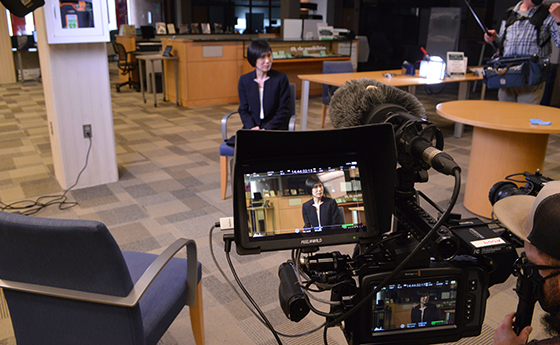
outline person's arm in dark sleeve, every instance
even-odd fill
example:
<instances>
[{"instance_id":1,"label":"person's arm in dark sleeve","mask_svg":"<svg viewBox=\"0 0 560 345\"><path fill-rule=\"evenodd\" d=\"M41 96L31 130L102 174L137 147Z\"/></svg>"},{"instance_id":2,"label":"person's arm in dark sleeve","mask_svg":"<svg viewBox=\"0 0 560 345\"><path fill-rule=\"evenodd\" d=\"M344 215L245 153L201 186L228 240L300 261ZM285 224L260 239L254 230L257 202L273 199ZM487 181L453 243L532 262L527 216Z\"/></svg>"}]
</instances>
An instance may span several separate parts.
<instances>
[{"instance_id":1,"label":"person's arm in dark sleeve","mask_svg":"<svg viewBox=\"0 0 560 345\"><path fill-rule=\"evenodd\" d=\"M345 224L344 219L342 215L339 210L338 204L337 204L336 200L332 199L330 214L331 216L331 223L332 225L336 225Z\"/></svg>"},{"instance_id":2,"label":"person's arm in dark sleeve","mask_svg":"<svg viewBox=\"0 0 560 345\"><path fill-rule=\"evenodd\" d=\"M289 114L290 93L289 90L289 81L286 75L282 73L281 79L278 86L278 107L274 116L264 127L264 129L271 130L278 129L282 128L284 124L288 122L288 118L293 114Z\"/></svg>"},{"instance_id":3,"label":"person's arm in dark sleeve","mask_svg":"<svg viewBox=\"0 0 560 345\"><path fill-rule=\"evenodd\" d=\"M311 223L307 214L306 208L304 203L302 206L302 215L304 223L304 228L308 228L311 227Z\"/></svg>"},{"instance_id":4,"label":"person's arm in dark sleeve","mask_svg":"<svg viewBox=\"0 0 560 345\"><path fill-rule=\"evenodd\" d=\"M248 101L248 97L246 88L242 78L240 78L238 85L238 91L240 104L238 110L241 119L245 129L251 129L258 125L254 121L250 109Z\"/></svg>"}]
</instances>

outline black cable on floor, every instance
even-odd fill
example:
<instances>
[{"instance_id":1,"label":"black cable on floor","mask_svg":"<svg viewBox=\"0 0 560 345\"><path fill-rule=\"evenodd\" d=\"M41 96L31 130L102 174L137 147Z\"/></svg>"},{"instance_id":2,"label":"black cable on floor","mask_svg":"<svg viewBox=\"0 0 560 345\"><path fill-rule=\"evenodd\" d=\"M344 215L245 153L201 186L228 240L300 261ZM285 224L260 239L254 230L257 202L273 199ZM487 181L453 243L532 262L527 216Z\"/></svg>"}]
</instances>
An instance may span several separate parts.
<instances>
[{"instance_id":1,"label":"black cable on floor","mask_svg":"<svg viewBox=\"0 0 560 345\"><path fill-rule=\"evenodd\" d=\"M14 202L9 204L5 204L0 201L0 210L25 215L32 215L49 206L58 204L60 210L67 210L79 204L76 202L68 202L66 194L77 185L82 174L88 166L89 155L92 147L92 141L91 137L88 137L89 141L89 146L87 152L84 166L79 173L74 184L63 192L61 195L47 195L38 197L35 201L31 200L23 200Z\"/></svg>"}]
</instances>

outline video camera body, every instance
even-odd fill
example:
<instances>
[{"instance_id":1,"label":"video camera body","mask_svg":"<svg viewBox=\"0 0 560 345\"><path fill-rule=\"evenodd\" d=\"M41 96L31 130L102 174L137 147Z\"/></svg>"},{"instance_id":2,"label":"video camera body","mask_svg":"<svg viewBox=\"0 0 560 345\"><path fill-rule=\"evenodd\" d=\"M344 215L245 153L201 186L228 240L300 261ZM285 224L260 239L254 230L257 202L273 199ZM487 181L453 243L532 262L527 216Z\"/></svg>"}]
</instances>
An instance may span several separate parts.
<instances>
[{"instance_id":1,"label":"video camera body","mask_svg":"<svg viewBox=\"0 0 560 345\"><path fill-rule=\"evenodd\" d=\"M300 321L310 310L326 317L326 327L342 326L348 344L425 344L445 342L480 334L484 318L489 286L506 280L517 255L512 245L479 219L463 219L450 213L459 194L460 169L450 156L441 151L444 143L438 129L418 114L424 110L416 98L401 90L369 80L350 81L335 93L329 109L355 110L357 115L340 117L342 123L355 127L332 130L292 132L237 131L234 179L235 242L238 254L256 254L262 251L293 250L292 259L280 266L280 303L287 317L293 321ZM301 217L302 198L297 187L310 176L319 177L324 187L338 203L339 209L353 219L342 224L320 224L309 227L277 227L276 221ZM455 176L455 186L449 205L445 211L414 188L415 183L428 181L427 170L432 167L443 174ZM331 291L329 312L318 311L313 305L307 293L313 284L319 291ZM336 252L316 253L320 246L356 243L353 255ZM254 195L261 192L271 200L267 209L263 210L253 204ZM420 204L420 196L440 213L436 220ZM397 100L402 106L387 104L371 106L380 99ZM350 106L351 101L335 99L345 94L363 104ZM419 315L437 315L429 319L414 319ZM276 148L273 155L269 148ZM268 145L254 145L264 142Z\"/></svg>"},{"instance_id":2,"label":"video camera body","mask_svg":"<svg viewBox=\"0 0 560 345\"><path fill-rule=\"evenodd\" d=\"M397 275L372 298L368 296L412 251L436 222L415 200L401 200L397 197L395 211L397 230L384 238L392 238L378 246L366 246L364 252L353 257L336 252L311 254L301 260L301 268L312 281L317 280L334 286L331 290L331 300L337 300L341 304L331 308L331 315L345 314L363 300L369 299L365 306L344 321L343 330L349 344L424 344L456 341L463 337L480 335L485 312L489 286L505 281L511 273L511 263L518 257L513 247L477 218L450 221L440 228L431 246L421 252ZM413 322L411 314L421 294L427 294L437 307L439 315L436 319ZM439 256L439 262L433 259Z\"/></svg>"}]
</instances>

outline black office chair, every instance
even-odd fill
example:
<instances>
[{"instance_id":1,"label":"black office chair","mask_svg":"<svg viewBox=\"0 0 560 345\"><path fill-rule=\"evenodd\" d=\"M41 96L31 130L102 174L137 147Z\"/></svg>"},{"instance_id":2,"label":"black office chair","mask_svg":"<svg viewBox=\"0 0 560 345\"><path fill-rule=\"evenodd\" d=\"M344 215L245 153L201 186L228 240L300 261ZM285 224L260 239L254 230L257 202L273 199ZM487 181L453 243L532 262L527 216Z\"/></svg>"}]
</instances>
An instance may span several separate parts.
<instances>
[{"instance_id":1,"label":"black office chair","mask_svg":"<svg viewBox=\"0 0 560 345\"><path fill-rule=\"evenodd\" d=\"M116 85L116 91L119 92L121 87L127 85L130 87L134 87L137 91L140 90L140 86L138 82L132 80L132 72L138 69L138 61L130 61L129 56L130 54L134 54L134 51L128 53L125 48L121 43L113 42L114 48L117 54L118 58L117 65L122 75L128 75L128 81L120 84Z\"/></svg>"}]
</instances>

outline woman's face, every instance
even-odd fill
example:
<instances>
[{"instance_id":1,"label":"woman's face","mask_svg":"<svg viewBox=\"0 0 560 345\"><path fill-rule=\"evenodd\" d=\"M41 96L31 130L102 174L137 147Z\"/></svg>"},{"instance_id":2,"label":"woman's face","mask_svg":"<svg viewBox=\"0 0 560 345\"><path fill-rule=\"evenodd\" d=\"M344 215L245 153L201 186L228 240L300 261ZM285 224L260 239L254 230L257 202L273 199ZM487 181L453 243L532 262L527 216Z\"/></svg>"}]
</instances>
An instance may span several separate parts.
<instances>
[{"instance_id":1,"label":"woman's face","mask_svg":"<svg viewBox=\"0 0 560 345\"><path fill-rule=\"evenodd\" d=\"M269 51L262 54L261 55L256 61L255 68L260 71L264 73L267 73L271 68L273 59L272 54L273 53Z\"/></svg>"},{"instance_id":2,"label":"woman's face","mask_svg":"<svg viewBox=\"0 0 560 345\"><path fill-rule=\"evenodd\" d=\"M316 184L312 189L312 196L314 197L321 198L323 195L324 188L322 184Z\"/></svg>"}]
</instances>

